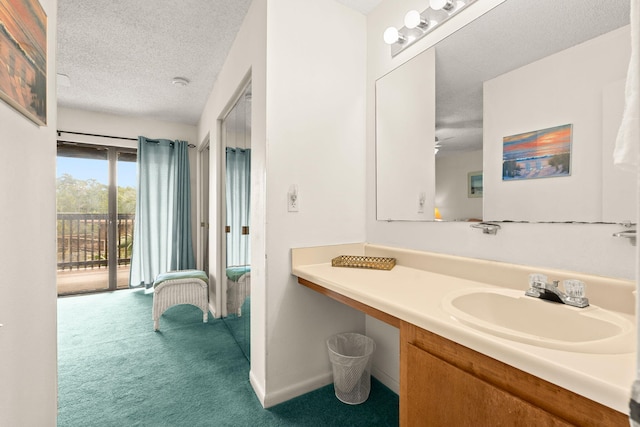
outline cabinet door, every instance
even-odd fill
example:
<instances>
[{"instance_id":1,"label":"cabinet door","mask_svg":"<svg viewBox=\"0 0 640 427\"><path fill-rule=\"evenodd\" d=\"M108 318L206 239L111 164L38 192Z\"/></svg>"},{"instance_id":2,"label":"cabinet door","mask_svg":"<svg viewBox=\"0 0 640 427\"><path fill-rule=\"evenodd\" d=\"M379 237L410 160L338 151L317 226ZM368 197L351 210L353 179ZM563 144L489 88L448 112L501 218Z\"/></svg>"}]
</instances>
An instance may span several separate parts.
<instances>
[{"instance_id":1,"label":"cabinet door","mask_svg":"<svg viewBox=\"0 0 640 427\"><path fill-rule=\"evenodd\" d=\"M404 347L409 375L401 380L407 382L405 396L401 396L401 419L403 426L471 426L475 427L488 426L494 427L501 426L509 427L516 426L526 427L559 426L568 426L572 425L563 420L465 372L409 343L405 343Z\"/></svg>"}]
</instances>

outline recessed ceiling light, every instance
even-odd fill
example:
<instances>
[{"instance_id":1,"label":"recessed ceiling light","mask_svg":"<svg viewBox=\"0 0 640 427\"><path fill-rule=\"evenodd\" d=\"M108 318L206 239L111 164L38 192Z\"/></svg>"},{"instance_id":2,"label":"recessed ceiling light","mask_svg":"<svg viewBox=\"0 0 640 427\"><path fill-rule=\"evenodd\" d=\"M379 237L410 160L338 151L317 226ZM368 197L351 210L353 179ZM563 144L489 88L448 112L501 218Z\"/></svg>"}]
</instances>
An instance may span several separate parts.
<instances>
[{"instance_id":1,"label":"recessed ceiling light","mask_svg":"<svg viewBox=\"0 0 640 427\"><path fill-rule=\"evenodd\" d=\"M172 80L172 84L176 85L177 86L183 87L187 86L190 82L188 79L181 77L174 77Z\"/></svg>"}]
</instances>

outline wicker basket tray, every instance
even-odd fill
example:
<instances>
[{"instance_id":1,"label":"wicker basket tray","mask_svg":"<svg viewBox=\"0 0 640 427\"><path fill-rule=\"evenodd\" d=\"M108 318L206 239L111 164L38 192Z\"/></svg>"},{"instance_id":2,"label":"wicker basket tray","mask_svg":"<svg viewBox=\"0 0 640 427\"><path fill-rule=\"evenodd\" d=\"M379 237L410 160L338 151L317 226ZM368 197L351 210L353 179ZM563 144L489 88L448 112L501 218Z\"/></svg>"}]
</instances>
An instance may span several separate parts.
<instances>
[{"instance_id":1,"label":"wicker basket tray","mask_svg":"<svg viewBox=\"0 0 640 427\"><path fill-rule=\"evenodd\" d=\"M362 268L367 269L390 270L394 267L396 262L395 258L374 257L368 256L357 256L343 255L332 259L332 267L339 267Z\"/></svg>"}]
</instances>

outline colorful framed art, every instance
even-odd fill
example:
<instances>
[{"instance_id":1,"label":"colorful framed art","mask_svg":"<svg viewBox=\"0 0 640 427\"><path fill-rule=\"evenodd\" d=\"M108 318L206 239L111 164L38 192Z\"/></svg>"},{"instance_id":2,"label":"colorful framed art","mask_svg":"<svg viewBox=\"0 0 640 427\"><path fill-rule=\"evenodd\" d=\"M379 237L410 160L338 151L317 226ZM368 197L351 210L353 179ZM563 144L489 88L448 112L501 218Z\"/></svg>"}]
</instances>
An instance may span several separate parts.
<instances>
[{"instance_id":1,"label":"colorful framed art","mask_svg":"<svg viewBox=\"0 0 640 427\"><path fill-rule=\"evenodd\" d=\"M47 20L46 14L37 0L0 0L0 98L15 109L38 125L43 126L47 124Z\"/></svg>"},{"instance_id":2,"label":"colorful framed art","mask_svg":"<svg viewBox=\"0 0 640 427\"><path fill-rule=\"evenodd\" d=\"M569 176L571 172L572 124L567 124L550 128L509 136L503 138L503 169L502 174L503 180L525 180L530 179Z\"/></svg>"}]
</instances>

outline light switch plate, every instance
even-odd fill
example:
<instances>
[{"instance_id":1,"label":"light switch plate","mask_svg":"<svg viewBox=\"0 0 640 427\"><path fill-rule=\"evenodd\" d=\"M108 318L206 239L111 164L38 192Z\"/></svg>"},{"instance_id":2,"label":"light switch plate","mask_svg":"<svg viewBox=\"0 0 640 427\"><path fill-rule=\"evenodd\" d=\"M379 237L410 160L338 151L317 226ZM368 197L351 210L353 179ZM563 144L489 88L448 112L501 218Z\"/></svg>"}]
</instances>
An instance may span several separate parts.
<instances>
[{"instance_id":1,"label":"light switch plate","mask_svg":"<svg viewBox=\"0 0 640 427\"><path fill-rule=\"evenodd\" d=\"M287 195L287 208L288 212L298 212L299 210L299 199L297 187L296 185L292 185L289 190L288 194Z\"/></svg>"}]
</instances>

